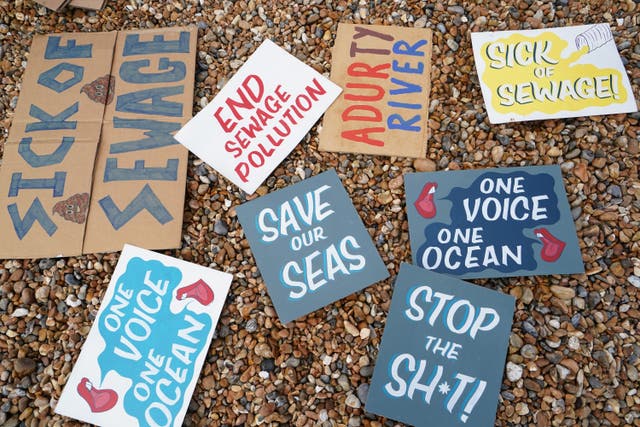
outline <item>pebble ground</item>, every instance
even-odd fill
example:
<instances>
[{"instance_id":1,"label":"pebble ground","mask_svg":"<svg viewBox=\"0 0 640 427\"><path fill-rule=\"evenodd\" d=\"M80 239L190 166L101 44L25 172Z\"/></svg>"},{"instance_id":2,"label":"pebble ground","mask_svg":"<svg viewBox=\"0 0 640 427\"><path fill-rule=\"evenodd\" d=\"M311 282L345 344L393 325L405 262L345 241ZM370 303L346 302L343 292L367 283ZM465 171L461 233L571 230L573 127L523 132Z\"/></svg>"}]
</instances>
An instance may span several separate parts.
<instances>
[{"instance_id":1,"label":"pebble ground","mask_svg":"<svg viewBox=\"0 0 640 427\"><path fill-rule=\"evenodd\" d=\"M404 172L551 164L560 164L582 251L586 274L473 281L518 298L496 418L497 426L640 426L639 370L640 366L640 250L639 113L501 125L488 124L472 55L469 32L535 28L609 22L635 93L640 98L640 5L633 1L464 1L460 2L300 0L294 2L183 0L170 1L108 0L103 10L95 12L68 9L55 14L29 0L0 0L0 151L7 138L33 34L64 31L104 31L194 24L199 28L194 114L210 100L267 36L325 75L330 73L331 49L339 21L433 28L433 60L427 159L419 160L319 152L316 126L257 192L262 195L335 167L393 277L410 253L402 176ZM235 274L235 279L185 419L185 426L279 425L304 426L397 426L396 422L365 413L364 405L392 294L392 279L378 283L289 325L280 324L235 213L235 207L249 198L201 161L190 156L182 247L165 253ZM0 426L80 426L52 412L95 316L119 255L114 253L62 259L0 260Z\"/></svg>"}]
</instances>

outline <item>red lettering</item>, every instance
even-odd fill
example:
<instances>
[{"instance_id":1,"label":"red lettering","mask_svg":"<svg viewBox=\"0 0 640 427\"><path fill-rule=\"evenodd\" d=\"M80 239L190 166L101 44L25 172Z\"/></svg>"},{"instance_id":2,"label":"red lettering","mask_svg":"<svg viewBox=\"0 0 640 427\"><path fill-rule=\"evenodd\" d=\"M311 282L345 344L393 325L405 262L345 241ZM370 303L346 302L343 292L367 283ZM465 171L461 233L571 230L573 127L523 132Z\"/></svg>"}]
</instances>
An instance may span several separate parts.
<instances>
[{"instance_id":1,"label":"red lettering","mask_svg":"<svg viewBox=\"0 0 640 427\"><path fill-rule=\"evenodd\" d=\"M343 111L341 116L343 121L359 121L378 122L382 121L382 114L379 109L372 106L366 105L353 105L348 107ZM361 115L351 114L354 112L369 112L373 115L369 115L359 114Z\"/></svg>"},{"instance_id":2,"label":"red lettering","mask_svg":"<svg viewBox=\"0 0 640 427\"><path fill-rule=\"evenodd\" d=\"M369 133L381 133L385 132L385 127L374 127L372 128L368 128L345 131L344 130L341 134L342 137L356 142L364 143L375 146L384 146L384 142L380 140L374 139L369 137Z\"/></svg>"},{"instance_id":3,"label":"red lettering","mask_svg":"<svg viewBox=\"0 0 640 427\"><path fill-rule=\"evenodd\" d=\"M345 94L344 97L345 100L354 101L364 101L373 102L378 101L382 99L385 93L384 88L378 85L367 84L353 83L347 83L346 86L347 89L371 89L377 93L369 95L362 94L358 95L350 94Z\"/></svg>"},{"instance_id":4,"label":"red lettering","mask_svg":"<svg viewBox=\"0 0 640 427\"><path fill-rule=\"evenodd\" d=\"M357 62L349 65L347 72L349 76L359 77L381 78L385 79L389 77L389 74L380 72L380 70L384 70L391 67L391 63L381 64L373 67L365 63Z\"/></svg>"},{"instance_id":5,"label":"red lettering","mask_svg":"<svg viewBox=\"0 0 640 427\"><path fill-rule=\"evenodd\" d=\"M220 116L221 112L224 108L220 107L215 111L214 116L218 122L225 132L229 132L233 131L233 130L237 124L236 122L232 122L232 120L231 119L223 120Z\"/></svg>"}]
</instances>

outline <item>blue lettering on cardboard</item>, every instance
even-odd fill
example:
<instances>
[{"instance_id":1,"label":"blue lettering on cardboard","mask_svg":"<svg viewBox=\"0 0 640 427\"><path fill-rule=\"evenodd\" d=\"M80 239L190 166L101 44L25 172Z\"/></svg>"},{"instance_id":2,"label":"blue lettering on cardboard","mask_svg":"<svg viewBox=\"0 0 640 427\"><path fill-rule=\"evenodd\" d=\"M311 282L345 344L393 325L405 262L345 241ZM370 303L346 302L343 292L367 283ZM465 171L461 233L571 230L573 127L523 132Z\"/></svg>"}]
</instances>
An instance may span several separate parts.
<instances>
[{"instance_id":1,"label":"blue lettering on cardboard","mask_svg":"<svg viewBox=\"0 0 640 427\"><path fill-rule=\"evenodd\" d=\"M44 178L24 179L21 172L13 172L9 190L8 197L17 197L20 190L30 190L53 189L53 197L58 197L63 196L66 177L66 172L55 172L54 178Z\"/></svg>"},{"instance_id":2,"label":"blue lettering on cardboard","mask_svg":"<svg viewBox=\"0 0 640 427\"><path fill-rule=\"evenodd\" d=\"M21 139L18 147L18 151L21 156L28 164L34 168L48 166L61 163L64 158L72 146L75 140L75 137L63 137L61 142L53 152L49 154L41 155L34 152L31 147L32 141L32 137L26 137Z\"/></svg>"},{"instance_id":3,"label":"blue lettering on cardboard","mask_svg":"<svg viewBox=\"0 0 640 427\"><path fill-rule=\"evenodd\" d=\"M46 213L40 200L36 197L27 211L23 219L20 217L16 203L10 204L7 208L14 227L15 232L20 240L28 233L36 221L40 224L47 234L51 236L56 232L57 227Z\"/></svg>"},{"instance_id":4,"label":"blue lettering on cardboard","mask_svg":"<svg viewBox=\"0 0 640 427\"><path fill-rule=\"evenodd\" d=\"M78 112L79 101L72 105L60 113L54 116L46 112L37 106L35 105L31 105L29 115L41 121L27 124L25 130L27 132L52 130L71 129L76 129L77 121L65 121L71 116Z\"/></svg>"},{"instance_id":5,"label":"blue lettering on cardboard","mask_svg":"<svg viewBox=\"0 0 640 427\"><path fill-rule=\"evenodd\" d=\"M160 224L164 224L174 219L147 183L145 185L138 195L129 203L125 209L121 211L115 204L111 196L107 196L101 199L99 203L113 227L118 230L128 222L141 211L146 209Z\"/></svg>"},{"instance_id":6,"label":"blue lettering on cardboard","mask_svg":"<svg viewBox=\"0 0 640 427\"><path fill-rule=\"evenodd\" d=\"M84 73L84 68L80 66L68 63L60 63L39 75L38 83L58 93L62 92L82 81ZM67 80L60 82L56 78L65 71L71 72L74 76L70 76Z\"/></svg>"},{"instance_id":7,"label":"blue lettering on cardboard","mask_svg":"<svg viewBox=\"0 0 640 427\"><path fill-rule=\"evenodd\" d=\"M114 117L113 122L114 128L145 129L150 129L144 133L148 138L138 140L115 143L110 146L110 154L115 154L141 150L153 149L176 144L178 143L174 138L171 133L180 129L180 123L158 121L147 119L126 119Z\"/></svg>"},{"instance_id":8,"label":"blue lettering on cardboard","mask_svg":"<svg viewBox=\"0 0 640 427\"><path fill-rule=\"evenodd\" d=\"M59 36L49 36L46 47L44 57L49 60L52 59L61 59L84 58L92 58L92 44L76 45L76 40L67 40L67 44L63 46L60 45L61 37Z\"/></svg>"},{"instance_id":9,"label":"blue lettering on cardboard","mask_svg":"<svg viewBox=\"0 0 640 427\"><path fill-rule=\"evenodd\" d=\"M117 158L107 158L105 167L104 182L116 181L139 180L152 180L177 181L177 172L179 163L179 159L168 159L166 167L145 167L145 160L136 160L134 163L134 168L119 168Z\"/></svg>"},{"instance_id":10,"label":"blue lettering on cardboard","mask_svg":"<svg viewBox=\"0 0 640 427\"><path fill-rule=\"evenodd\" d=\"M130 83L141 84L169 82L176 82L184 79L186 75L186 67L183 61L169 61L169 58L159 58L158 70L167 70L169 71L158 73L146 73L140 72L141 68L150 66L150 60L146 59L141 60L124 62L121 66L119 72L121 78L125 81Z\"/></svg>"},{"instance_id":11,"label":"blue lettering on cardboard","mask_svg":"<svg viewBox=\"0 0 640 427\"><path fill-rule=\"evenodd\" d=\"M142 55L146 54L169 53L189 53L190 32L181 32L178 40L165 40L163 35L156 35L153 37L153 41L141 42L139 34L131 34L126 36L123 52L123 56Z\"/></svg>"},{"instance_id":12,"label":"blue lettering on cardboard","mask_svg":"<svg viewBox=\"0 0 640 427\"><path fill-rule=\"evenodd\" d=\"M177 291L182 279L182 273L178 268L167 266L156 260L147 261L136 257L128 261L125 273L118 278L114 296L97 320L100 333L107 345L98 357L102 383L109 372L114 371L123 377L131 380L131 385L126 392L123 401L125 412L139 421L139 425L172 425L180 410L185 399L188 385L195 372L195 361L205 345L212 323L210 316L193 312L187 306L176 312L169 304L177 299Z\"/></svg>"},{"instance_id":13,"label":"blue lettering on cardboard","mask_svg":"<svg viewBox=\"0 0 640 427\"><path fill-rule=\"evenodd\" d=\"M182 117L183 104L165 100L162 98L182 94L184 91L184 85L179 86L152 88L124 94L118 96L116 104L116 111L121 112L128 112L137 114L158 115L177 117ZM151 102L142 102L146 100L151 100Z\"/></svg>"}]
</instances>

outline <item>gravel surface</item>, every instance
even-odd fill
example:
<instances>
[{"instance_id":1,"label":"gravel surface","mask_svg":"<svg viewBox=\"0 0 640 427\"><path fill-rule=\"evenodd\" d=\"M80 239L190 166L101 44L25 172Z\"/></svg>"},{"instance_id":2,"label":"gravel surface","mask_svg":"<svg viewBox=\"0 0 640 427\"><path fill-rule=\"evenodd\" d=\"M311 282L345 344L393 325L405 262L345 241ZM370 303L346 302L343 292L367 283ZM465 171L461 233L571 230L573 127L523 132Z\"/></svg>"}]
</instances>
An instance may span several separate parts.
<instances>
[{"instance_id":1,"label":"gravel surface","mask_svg":"<svg viewBox=\"0 0 640 427\"><path fill-rule=\"evenodd\" d=\"M102 31L195 24L199 29L194 114L210 100L267 36L325 75L329 75L331 51L338 21L433 28L434 36L430 120L431 136L426 160L317 152L318 131L315 127L258 191L263 195L335 166L393 277L402 261L411 261L402 177L404 172L528 165L561 164L585 264L585 275L536 277L473 281L517 297L516 310L495 425L570 426L640 426L639 374L640 366L640 250L639 113L491 126L487 119L471 53L470 31L521 29L603 22L610 23L637 99L640 95L640 5L633 1L476 1L439 3L391 1L299 0L295 2L182 0L169 1L109 0L100 13L74 10L52 13L28 0L0 0L0 151L7 138L33 34L64 31ZM185 420L185 426L261 425L390 426L399 424L363 411L392 293L392 279L379 283L284 327L278 320L233 208L249 198L198 159L190 156L182 247L165 253L235 274L235 279ZM94 318L119 255L115 253L60 259L0 260L0 426L80 426L52 412Z\"/></svg>"}]
</instances>

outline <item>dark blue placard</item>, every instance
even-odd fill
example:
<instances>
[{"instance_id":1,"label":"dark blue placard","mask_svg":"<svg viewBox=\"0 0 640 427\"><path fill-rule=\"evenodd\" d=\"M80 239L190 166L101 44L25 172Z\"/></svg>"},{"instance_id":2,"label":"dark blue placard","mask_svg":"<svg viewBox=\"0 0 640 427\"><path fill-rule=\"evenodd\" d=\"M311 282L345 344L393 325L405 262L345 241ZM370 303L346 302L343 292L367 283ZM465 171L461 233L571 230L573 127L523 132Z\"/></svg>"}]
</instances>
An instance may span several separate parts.
<instances>
[{"instance_id":1,"label":"dark blue placard","mask_svg":"<svg viewBox=\"0 0 640 427\"><path fill-rule=\"evenodd\" d=\"M405 174L405 181L410 237L414 264L426 269L463 278L481 278L535 275L583 273L584 269L573 222L564 189L560 168L556 166L529 167Z\"/></svg>"},{"instance_id":2,"label":"dark blue placard","mask_svg":"<svg viewBox=\"0 0 640 427\"><path fill-rule=\"evenodd\" d=\"M493 426L514 309L515 299L510 296L403 263L395 284L393 297L366 404L367 411L418 426Z\"/></svg>"},{"instance_id":3,"label":"dark blue placard","mask_svg":"<svg viewBox=\"0 0 640 427\"><path fill-rule=\"evenodd\" d=\"M342 298L388 276L388 272L349 198L334 169L239 206L236 211L281 322L286 323Z\"/></svg>"}]
</instances>

